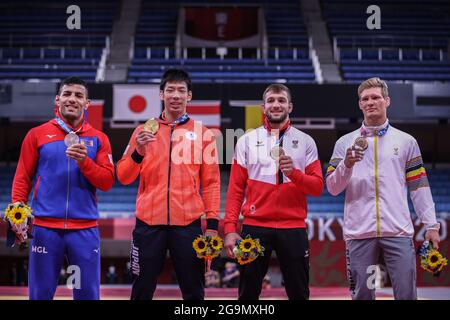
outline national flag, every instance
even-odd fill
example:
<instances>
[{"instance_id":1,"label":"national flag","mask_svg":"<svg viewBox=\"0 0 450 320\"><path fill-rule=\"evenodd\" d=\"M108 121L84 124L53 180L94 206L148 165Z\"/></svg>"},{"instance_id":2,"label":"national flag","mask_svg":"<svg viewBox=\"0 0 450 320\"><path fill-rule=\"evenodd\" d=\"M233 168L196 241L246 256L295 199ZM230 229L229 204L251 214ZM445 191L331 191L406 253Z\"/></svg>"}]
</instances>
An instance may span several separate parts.
<instances>
[{"instance_id":1,"label":"national flag","mask_svg":"<svg viewBox=\"0 0 450 320\"><path fill-rule=\"evenodd\" d=\"M249 100L243 100L239 101L235 100L236 101L230 101L230 107L245 107L245 130L254 129L260 127L263 123L264 116L261 110L261 104L259 101Z\"/></svg>"},{"instance_id":2,"label":"national flag","mask_svg":"<svg viewBox=\"0 0 450 320\"><path fill-rule=\"evenodd\" d=\"M88 123L93 127L98 130L103 131L103 116L104 100L91 100L89 107L85 113L85 116Z\"/></svg>"},{"instance_id":3,"label":"national flag","mask_svg":"<svg viewBox=\"0 0 450 320\"><path fill-rule=\"evenodd\" d=\"M147 85L125 84L115 84L113 87L113 120L132 121L144 121L154 117L156 118L160 116L161 110L161 102L159 94L160 89L158 85Z\"/></svg>"},{"instance_id":4,"label":"national flag","mask_svg":"<svg viewBox=\"0 0 450 320\"><path fill-rule=\"evenodd\" d=\"M201 121L203 125L211 129L213 128L220 129L221 123L220 100L215 101L199 100L194 100L190 102L189 101L186 111L193 120Z\"/></svg>"}]
</instances>

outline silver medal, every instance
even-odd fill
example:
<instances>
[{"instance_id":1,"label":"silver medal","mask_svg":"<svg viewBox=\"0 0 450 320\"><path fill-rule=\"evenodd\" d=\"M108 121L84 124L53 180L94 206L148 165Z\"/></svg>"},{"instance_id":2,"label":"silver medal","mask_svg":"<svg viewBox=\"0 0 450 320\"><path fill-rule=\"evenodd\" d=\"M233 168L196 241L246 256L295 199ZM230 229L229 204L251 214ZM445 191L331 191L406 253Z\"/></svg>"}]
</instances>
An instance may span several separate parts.
<instances>
[{"instance_id":1,"label":"silver medal","mask_svg":"<svg viewBox=\"0 0 450 320\"><path fill-rule=\"evenodd\" d=\"M65 144L68 148L75 144L78 144L80 140L77 134L73 132L70 132L65 136L64 141Z\"/></svg>"}]
</instances>

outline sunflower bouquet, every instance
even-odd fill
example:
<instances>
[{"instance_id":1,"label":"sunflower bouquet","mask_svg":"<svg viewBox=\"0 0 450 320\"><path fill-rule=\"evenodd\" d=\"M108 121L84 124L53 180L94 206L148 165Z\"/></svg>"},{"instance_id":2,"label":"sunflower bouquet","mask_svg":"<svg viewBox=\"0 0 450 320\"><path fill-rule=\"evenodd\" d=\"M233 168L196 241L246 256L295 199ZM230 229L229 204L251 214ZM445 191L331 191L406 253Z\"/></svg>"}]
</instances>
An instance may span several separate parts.
<instances>
[{"instance_id":1,"label":"sunflower bouquet","mask_svg":"<svg viewBox=\"0 0 450 320\"><path fill-rule=\"evenodd\" d=\"M237 240L236 245L233 250L233 252L239 264L242 265L249 263L255 260L259 255L264 256L264 247L260 243L259 239L252 239L249 234L243 239Z\"/></svg>"},{"instance_id":2,"label":"sunflower bouquet","mask_svg":"<svg viewBox=\"0 0 450 320\"><path fill-rule=\"evenodd\" d=\"M28 230L33 218L32 213L32 209L24 203L20 202L16 202L8 205L5 211L4 215L4 219L8 224L10 229L14 232L15 236L21 243L25 242L28 237ZM13 241L12 245L15 243Z\"/></svg>"},{"instance_id":3,"label":"sunflower bouquet","mask_svg":"<svg viewBox=\"0 0 450 320\"><path fill-rule=\"evenodd\" d=\"M210 271L212 259L213 259L219 256L223 247L223 240L219 236L215 236L211 237L212 236L199 235L193 242L193 247L196 252L198 258L205 259L206 265L206 272Z\"/></svg>"},{"instance_id":4,"label":"sunflower bouquet","mask_svg":"<svg viewBox=\"0 0 450 320\"><path fill-rule=\"evenodd\" d=\"M428 241L424 241L422 245L418 250L418 254L420 258L421 267L428 272L432 273L434 277L439 275L443 269L447 264L447 259L443 257L441 253L440 254L438 250L434 249L432 243Z\"/></svg>"}]
</instances>

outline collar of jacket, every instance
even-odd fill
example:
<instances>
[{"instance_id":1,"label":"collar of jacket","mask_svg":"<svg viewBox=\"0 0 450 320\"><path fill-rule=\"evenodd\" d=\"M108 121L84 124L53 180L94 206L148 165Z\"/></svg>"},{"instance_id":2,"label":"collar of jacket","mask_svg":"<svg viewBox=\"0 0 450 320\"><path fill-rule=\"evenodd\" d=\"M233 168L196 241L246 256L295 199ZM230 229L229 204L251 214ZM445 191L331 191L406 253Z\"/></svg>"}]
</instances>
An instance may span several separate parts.
<instances>
[{"instance_id":1,"label":"collar of jacket","mask_svg":"<svg viewBox=\"0 0 450 320\"><path fill-rule=\"evenodd\" d=\"M84 133L84 132L88 131L91 127L91 126L88 122L83 119L80 123L76 128L71 128L70 125L67 124L70 129L71 129L78 134ZM66 133L57 122L56 119L52 119L51 122L51 123L59 128L60 128L60 130L65 132ZM62 118L60 119L64 121Z\"/></svg>"},{"instance_id":2,"label":"collar of jacket","mask_svg":"<svg viewBox=\"0 0 450 320\"><path fill-rule=\"evenodd\" d=\"M189 115L186 112L186 117L179 122L178 123L167 121L164 111L163 111L158 119L160 124L169 125L173 124L176 126L181 125L187 123L190 119Z\"/></svg>"},{"instance_id":3,"label":"collar of jacket","mask_svg":"<svg viewBox=\"0 0 450 320\"><path fill-rule=\"evenodd\" d=\"M389 127L389 121L387 118L386 120L382 125L378 126L365 126L364 122L364 120L360 129L361 136L372 136L376 135L379 136L383 136L387 131Z\"/></svg>"},{"instance_id":4,"label":"collar of jacket","mask_svg":"<svg viewBox=\"0 0 450 320\"><path fill-rule=\"evenodd\" d=\"M58 108L55 107L55 116L60 118L60 119L66 123L70 130L71 129L75 132L79 134L84 132L91 128L90 124L87 122L84 116L84 112L83 114L83 118L82 119L76 128L73 128L66 122L64 120L61 116L59 112ZM55 119L52 119L51 122L62 130L64 131L60 126Z\"/></svg>"}]
</instances>

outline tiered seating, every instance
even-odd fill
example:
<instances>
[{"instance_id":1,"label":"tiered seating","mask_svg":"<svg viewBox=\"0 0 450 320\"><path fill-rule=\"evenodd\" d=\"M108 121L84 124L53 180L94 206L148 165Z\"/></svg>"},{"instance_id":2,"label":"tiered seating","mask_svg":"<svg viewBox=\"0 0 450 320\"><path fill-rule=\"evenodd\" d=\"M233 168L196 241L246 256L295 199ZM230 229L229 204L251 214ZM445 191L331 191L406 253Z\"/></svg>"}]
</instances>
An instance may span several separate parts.
<instances>
[{"instance_id":1,"label":"tiered seating","mask_svg":"<svg viewBox=\"0 0 450 320\"><path fill-rule=\"evenodd\" d=\"M385 51L381 50L381 56L383 60L378 60L378 49L372 57L373 51L369 49L360 50L362 58L358 60L358 58L354 59L348 58L349 52L343 49L341 51L341 69L346 80L353 81L361 81L366 79L371 76L378 76L386 80L424 81L450 81L450 61L446 59L442 61L438 59L438 52L434 51L422 51L422 53L418 50L412 49L408 51L415 56L423 55L422 60L416 59L408 59L396 60L383 54ZM397 50L394 54L398 57L401 51ZM431 54L429 58L425 58L427 54Z\"/></svg>"},{"instance_id":2,"label":"tiered seating","mask_svg":"<svg viewBox=\"0 0 450 320\"><path fill-rule=\"evenodd\" d=\"M139 82L147 83L152 82L159 83L162 72L166 69L180 66L189 71L192 78L195 83L222 82L259 82L264 83L276 81L283 79L291 83L314 82L314 71L309 60L305 59L268 59L267 61L259 59L209 59L205 60L201 59L149 59L135 58L132 65L129 70L129 83Z\"/></svg>"},{"instance_id":3,"label":"tiered seating","mask_svg":"<svg viewBox=\"0 0 450 320\"><path fill-rule=\"evenodd\" d=\"M158 9L154 7L149 7L144 5L137 27L135 41L135 45L138 47L150 47L154 46L157 47L174 46L175 40L178 10L168 9Z\"/></svg>"},{"instance_id":4,"label":"tiered seating","mask_svg":"<svg viewBox=\"0 0 450 320\"><path fill-rule=\"evenodd\" d=\"M98 205L101 217L105 218L126 217L133 216L135 211L135 207L136 197L138 189L138 183L137 179L134 183L128 186L121 185L117 180L113 187L113 188L107 192L98 191L97 195L99 200L99 204Z\"/></svg>"},{"instance_id":5,"label":"tiered seating","mask_svg":"<svg viewBox=\"0 0 450 320\"><path fill-rule=\"evenodd\" d=\"M176 57L174 49L178 14L181 7L190 3L200 4L203 2L171 0L167 2L165 6L156 6L152 1L144 1L142 7L142 13L140 17L135 38L135 46L132 64L129 69L128 78L128 83L159 83L161 74L169 67L182 67L189 71L195 83L204 83L217 82L222 83L245 82L262 83L273 82L308 83L315 82L314 70L309 56L308 41L305 28L301 18L300 6L298 0L284 0L274 4L268 1L245 1L227 0L221 1L219 5L247 5L262 6L265 11L269 44L268 59L263 59L260 48L228 48L228 54L221 58L216 54L215 49L189 48L182 52L181 57Z\"/></svg>"},{"instance_id":6,"label":"tiered seating","mask_svg":"<svg viewBox=\"0 0 450 320\"><path fill-rule=\"evenodd\" d=\"M308 48L308 38L306 29L302 20L300 4L300 1L292 1L291 3L280 6L278 2L273 5L269 5L265 6L265 13L268 37L270 47L275 47L286 48L297 47Z\"/></svg>"},{"instance_id":7,"label":"tiered seating","mask_svg":"<svg viewBox=\"0 0 450 320\"><path fill-rule=\"evenodd\" d=\"M103 0L96 2L95 6L86 1L77 4L81 9L81 29L69 30L66 25L66 19L70 16L66 12L67 4L47 1L37 3L24 2L19 6L8 2L0 4L0 27L2 31L0 38L0 79L22 80L35 79L48 79L57 81L72 75L76 75L90 82L95 81L97 69L107 38L111 33L114 14L115 2Z\"/></svg>"},{"instance_id":8,"label":"tiered seating","mask_svg":"<svg viewBox=\"0 0 450 320\"><path fill-rule=\"evenodd\" d=\"M335 49L335 57L340 64L343 78L350 82L359 82L370 77L377 76L393 81L450 81L450 63L447 50L450 33L450 4L444 0L438 0L428 3L415 0L397 0L391 1L383 0L376 3L381 8L381 29L369 30L366 25L366 21L369 16L366 12L367 6L374 4L369 1L343 0L334 1L328 0L323 0L323 11Z\"/></svg>"},{"instance_id":9,"label":"tiered seating","mask_svg":"<svg viewBox=\"0 0 450 320\"><path fill-rule=\"evenodd\" d=\"M96 76L97 68L102 52L102 48L86 48L71 48L67 49L61 48L56 49L44 48L10 48L0 49L0 79L25 79L53 79L58 80L69 76L76 75L88 81L94 81Z\"/></svg>"}]
</instances>

